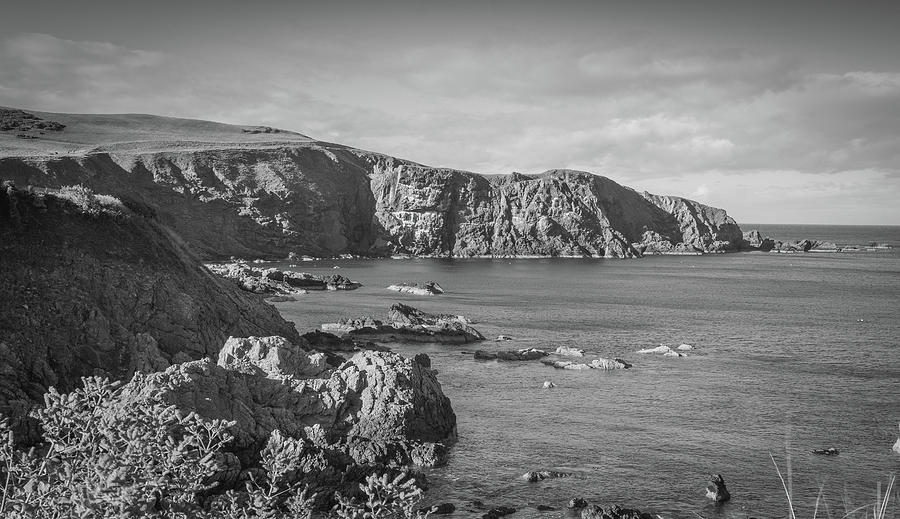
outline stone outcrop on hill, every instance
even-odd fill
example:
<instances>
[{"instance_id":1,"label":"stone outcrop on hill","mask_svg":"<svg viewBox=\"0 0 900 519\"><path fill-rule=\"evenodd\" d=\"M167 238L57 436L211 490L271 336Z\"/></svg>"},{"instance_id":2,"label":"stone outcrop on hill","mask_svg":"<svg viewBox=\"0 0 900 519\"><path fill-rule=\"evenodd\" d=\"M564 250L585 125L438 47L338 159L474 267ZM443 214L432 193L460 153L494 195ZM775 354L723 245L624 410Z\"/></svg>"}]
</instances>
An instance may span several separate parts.
<instances>
[{"instance_id":1,"label":"stone outcrop on hill","mask_svg":"<svg viewBox=\"0 0 900 519\"><path fill-rule=\"evenodd\" d=\"M291 340L300 340L293 325L281 318L273 307L208 272L176 236L150 216L152 209L81 189L67 189L54 194L34 193L5 184L0 195L0 396L0 412L16 414L33 402L39 402L50 385L64 392L74 388L82 376L104 375L117 380L129 377L136 371L156 371L175 364L216 354L229 335L243 336L280 334Z\"/></svg>"},{"instance_id":2,"label":"stone outcrop on hill","mask_svg":"<svg viewBox=\"0 0 900 519\"><path fill-rule=\"evenodd\" d=\"M249 132L238 126L146 116L39 114L34 116L59 122L65 128L32 142L0 137L0 176L24 185L56 187L79 184L153 208L161 222L179 233L203 258L254 257L282 258L291 253L325 256L343 253L478 256L564 255L612 257L635 257L650 253L691 253L736 250L742 243L741 230L724 211L681 198L638 193L603 177L580 171L552 170L539 175L484 176L459 170L430 167L376 153L318 141L290 132Z\"/></svg>"}]
</instances>

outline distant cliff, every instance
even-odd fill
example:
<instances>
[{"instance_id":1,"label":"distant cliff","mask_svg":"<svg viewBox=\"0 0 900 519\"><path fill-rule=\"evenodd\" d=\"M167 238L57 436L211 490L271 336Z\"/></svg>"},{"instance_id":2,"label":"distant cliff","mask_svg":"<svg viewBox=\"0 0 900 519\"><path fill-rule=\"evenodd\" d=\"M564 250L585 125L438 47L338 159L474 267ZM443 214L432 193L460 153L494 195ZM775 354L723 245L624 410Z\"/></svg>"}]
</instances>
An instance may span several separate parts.
<instances>
[{"instance_id":1,"label":"distant cliff","mask_svg":"<svg viewBox=\"0 0 900 519\"><path fill-rule=\"evenodd\" d=\"M11 134L17 130L0 131L0 179L12 179L19 185L55 187L82 184L98 192L124 197L152 207L160 222L176 230L203 258L248 257L283 257L292 252L310 255L403 253L430 256L461 256L566 255L634 258L649 253L714 252L739 249L743 235L725 211L680 198L637 193L606 178L583 172L556 169L539 175L484 176L457 170L429 167L385 155L317 141L295 133L151 116L106 115L30 114L45 126L55 122L59 129L22 139Z\"/></svg>"}]
</instances>

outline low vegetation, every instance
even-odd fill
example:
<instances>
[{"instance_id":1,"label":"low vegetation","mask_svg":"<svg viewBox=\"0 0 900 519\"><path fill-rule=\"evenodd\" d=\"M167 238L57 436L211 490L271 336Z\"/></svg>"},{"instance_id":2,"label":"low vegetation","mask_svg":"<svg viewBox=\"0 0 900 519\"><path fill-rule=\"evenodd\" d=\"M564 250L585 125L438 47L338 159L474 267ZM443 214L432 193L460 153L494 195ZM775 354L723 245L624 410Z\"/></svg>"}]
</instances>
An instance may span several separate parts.
<instances>
[{"instance_id":1,"label":"low vegetation","mask_svg":"<svg viewBox=\"0 0 900 519\"><path fill-rule=\"evenodd\" d=\"M268 519L277 517L308 518L312 513L315 496L296 477L305 440L290 438L275 430L260 455L260 469L252 471L243 491L218 489L229 470L236 470L223 449L231 439L229 422L204 419L194 413L183 413L170 406L134 402L121 391L121 384L96 377L83 379L83 387L66 395L52 389L45 397L45 406L31 413L43 429L43 444L24 451L18 448L7 420L0 418L0 518L31 519L131 517ZM372 474L360 488L365 499L348 499L336 494L338 504L331 513L343 519L424 518L414 508L422 493L405 474L392 479Z\"/></svg>"}]
</instances>

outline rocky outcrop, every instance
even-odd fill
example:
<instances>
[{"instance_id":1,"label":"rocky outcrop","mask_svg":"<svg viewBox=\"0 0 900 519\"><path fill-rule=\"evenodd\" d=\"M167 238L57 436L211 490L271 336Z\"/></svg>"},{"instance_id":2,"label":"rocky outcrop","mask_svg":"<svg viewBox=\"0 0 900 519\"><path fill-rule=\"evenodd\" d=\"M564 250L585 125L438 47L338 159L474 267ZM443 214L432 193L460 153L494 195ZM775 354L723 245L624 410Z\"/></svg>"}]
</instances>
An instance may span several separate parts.
<instances>
[{"instance_id":1,"label":"rocky outcrop","mask_svg":"<svg viewBox=\"0 0 900 519\"><path fill-rule=\"evenodd\" d=\"M558 355L566 356L579 357L584 357L584 350L582 349L566 346L559 346L554 353Z\"/></svg>"},{"instance_id":2,"label":"rocky outcrop","mask_svg":"<svg viewBox=\"0 0 900 519\"><path fill-rule=\"evenodd\" d=\"M293 437L321 437L315 441L336 447L358 463L374 463L400 466L410 463L432 465L441 463L447 445L456 439L456 417L431 368L392 353L368 351L358 353L334 370L326 366L323 353L306 352L280 337L246 338L230 339L220 353L217 365L207 359L172 366L164 371L147 375L137 374L123 389L124 396L139 405L144 400L158 401L207 418L235 422L230 431L235 437L232 446L244 466L249 465L274 429Z\"/></svg>"},{"instance_id":3,"label":"rocky outcrop","mask_svg":"<svg viewBox=\"0 0 900 519\"><path fill-rule=\"evenodd\" d=\"M444 293L443 289L436 281L429 281L420 285L418 283L412 284L403 283L390 285L386 288L389 290L416 295L436 295Z\"/></svg>"},{"instance_id":4,"label":"rocky outcrop","mask_svg":"<svg viewBox=\"0 0 900 519\"><path fill-rule=\"evenodd\" d=\"M381 342L435 342L456 344L481 341L485 339L482 334L468 324L469 320L462 316L445 314L430 314L400 303L391 306L386 322L368 316L354 319L345 319L335 323L326 323L321 326L322 331L342 335L348 335L354 339Z\"/></svg>"},{"instance_id":5,"label":"rocky outcrop","mask_svg":"<svg viewBox=\"0 0 900 519\"><path fill-rule=\"evenodd\" d=\"M546 351L532 348L527 349L513 350L507 351L489 352L482 350L477 350L474 354L474 360L489 360L512 361L528 361L540 359L549 355Z\"/></svg>"},{"instance_id":6,"label":"rocky outcrop","mask_svg":"<svg viewBox=\"0 0 900 519\"><path fill-rule=\"evenodd\" d=\"M55 187L79 184L151 207L160 221L180 234L203 258L255 257L282 258L291 253L322 257L340 254L408 254L430 256L565 256L636 257L644 254L717 252L738 249L742 240L740 229L724 211L682 198L638 193L603 177L580 171L553 170L537 175L484 176L458 170L430 167L376 153L318 141L292 132L138 115L86 115L33 113L34 117L59 123L64 129L40 136L40 146L16 138L1 142L0 176L24 185Z\"/></svg>"},{"instance_id":7,"label":"rocky outcrop","mask_svg":"<svg viewBox=\"0 0 900 519\"><path fill-rule=\"evenodd\" d=\"M521 476L521 479L530 482L539 482L548 479L565 478L572 477L572 473L552 471L531 471Z\"/></svg>"},{"instance_id":8,"label":"rocky outcrop","mask_svg":"<svg viewBox=\"0 0 900 519\"><path fill-rule=\"evenodd\" d=\"M137 371L157 371L172 364L215 355L228 337L279 334L291 340L300 340L293 325L282 319L271 305L208 272L177 236L154 219L152 209L133 201L124 201L77 187L48 193L17 189L7 182L0 193L0 374L0 412L7 413L40 401L50 385L62 392L73 390L82 376L99 375L125 380Z\"/></svg>"},{"instance_id":9,"label":"rocky outcrop","mask_svg":"<svg viewBox=\"0 0 900 519\"><path fill-rule=\"evenodd\" d=\"M665 345L660 345L660 346L638 350L636 353L641 354L660 354L664 356L671 357L683 357L688 355L681 350L687 350L693 348L681 348L681 345L677 350Z\"/></svg>"},{"instance_id":10,"label":"rocky outcrop","mask_svg":"<svg viewBox=\"0 0 900 519\"><path fill-rule=\"evenodd\" d=\"M275 268L261 268L253 267L245 263L227 263L223 264L207 264L206 267L216 274L234 282L243 290L254 293L269 295L280 295L303 294L310 290L352 290L358 288L363 284L338 274L319 276L307 273L280 270Z\"/></svg>"},{"instance_id":11,"label":"rocky outcrop","mask_svg":"<svg viewBox=\"0 0 900 519\"><path fill-rule=\"evenodd\" d=\"M594 504L587 506L581 511L581 519L657 519L651 514L635 509L625 508L615 505L605 508L599 505Z\"/></svg>"},{"instance_id":12,"label":"rocky outcrop","mask_svg":"<svg viewBox=\"0 0 900 519\"><path fill-rule=\"evenodd\" d=\"M708 483L706 489L706 497L715 501L718 503L725 502L731 499L730 493L727 489L726 485L722 476L718 474L710 474Z\"/></svg>"},{"instance_id":13,"label":"rocky outcrop","mask_svg":"<svg viewBox=\"0 0 900 519\"><path fill-rule=\"evenodd\" d=\"M571 370L585 370L589 369L606 370L628 369L633 366L626 361L618 358L614 359L599 358L593 360L589 363L576 363L571 361L546 359L541 361L544 364L558 369Z\"/></svg>"}]
</instances>

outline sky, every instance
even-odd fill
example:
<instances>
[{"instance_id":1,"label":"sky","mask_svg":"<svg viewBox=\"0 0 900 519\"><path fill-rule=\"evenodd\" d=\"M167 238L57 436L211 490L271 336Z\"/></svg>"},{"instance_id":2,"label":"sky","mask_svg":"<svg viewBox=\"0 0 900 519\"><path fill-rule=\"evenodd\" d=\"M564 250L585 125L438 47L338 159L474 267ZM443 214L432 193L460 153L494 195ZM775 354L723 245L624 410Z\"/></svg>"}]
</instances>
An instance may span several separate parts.
<instances>
[{"instance_id":1,"label":"sky","mask_svg":"<svg viewBox=\"0 0 900 519\"><path fill-rule=\"evenodd\" d=\"M536 172L557 168L585 169L639 190L687 197L725 209L741 223L900 224L900 1L639 0L601 1L255 1L55 1L3 2L0 24L0 105L43 111L87 113L144 113L286 128L324 140L377 151L427 164L485 173Z\"/></svg>"}]
</instances>

